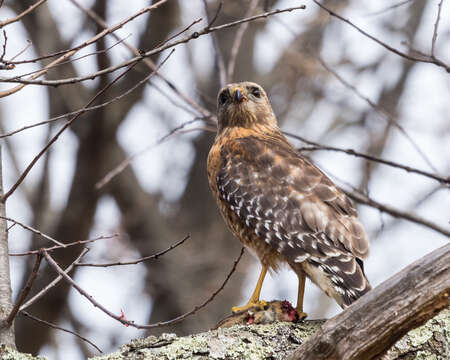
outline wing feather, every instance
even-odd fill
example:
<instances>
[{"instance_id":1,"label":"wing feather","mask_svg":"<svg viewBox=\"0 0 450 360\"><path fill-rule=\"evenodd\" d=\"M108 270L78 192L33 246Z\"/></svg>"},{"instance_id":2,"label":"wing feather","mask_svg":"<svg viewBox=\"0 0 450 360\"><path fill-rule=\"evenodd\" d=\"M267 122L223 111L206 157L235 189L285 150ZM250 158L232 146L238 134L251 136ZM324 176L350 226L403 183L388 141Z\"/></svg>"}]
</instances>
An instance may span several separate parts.
<instances>
[{"instance_id":1,"label":"wing feather","mask_svg":"<svg viewBox=\"0 0 450 360\"><path fill-rule=\"evenodd\" d=\"M250 217L249 223L256 225L255 221L262 221L266 228L271 224L276 226L275 237L287 236L294 239L303 234L321 232L339 249L346 251L361 259L366 259L369 249L367 236L357 217L355 208L343 192L337 188L325 174L298 154L288 144L284 146L273 140L250 137L233 140L223 146L221 151L222 165L216 179L220 196L230 204L239 217L246 219Z\"/></svg>"}]
</instances>

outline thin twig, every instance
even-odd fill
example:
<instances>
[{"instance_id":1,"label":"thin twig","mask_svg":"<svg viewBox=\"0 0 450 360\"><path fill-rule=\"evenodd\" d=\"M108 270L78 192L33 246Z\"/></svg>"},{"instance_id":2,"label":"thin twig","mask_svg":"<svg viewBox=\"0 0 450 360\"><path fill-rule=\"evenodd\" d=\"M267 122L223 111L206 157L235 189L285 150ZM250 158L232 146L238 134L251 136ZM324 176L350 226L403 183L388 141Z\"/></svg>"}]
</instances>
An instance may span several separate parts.
<instances>
[{"instance_id":1,"label":"thin twig","mask_svg":"<svg viewBox=\"0 0 450 360\"><path fill-rule=\"evenodd\" d=\"M30 306L45 295L47 292L57 285L59 281L63 278L60 274L56 278L40 291L19 308L21 312ZM89 250L88 248L83 248L83 249L80 254L63 272L67 275L74 267L76 262L79 262L81 259Z\"/></svg>"},{"instance_id":2,"label":"thin twig","mask_svg":"<svg viewBox=\"0 0 450 360\"><path fill-rule=\"evenodd\" d=\"M25 311L21 311L21 314L35 321L43 324L52 328L66 332L71 334L86 342L92 346L98 351L103 354L103 351L95 344L91 341L77 333L71 330L66 329L49 322L42 319L36 317Z\"/></svg>"},{"instance_id":3,"label":"thin twig","mask_svg":"<svg viewBox=\"0 0 450 360\"><path fill-rule=\"evenodd\" d=\"M183 239L177 242L166 249L164 250L149 256L143 257L139 259L133 261L123 262L105 263L101 264L93 263L75 263L76 266L102 267L118 266L125 265L134 265L148 260L157 259L163 255L169 252L185 242L186 240L190 238L190 235L186 235Z\"/></svg>"},{"instance_id":4,"label":"thin twig","mask_svg":"<svg viewBox=\"0 0 450 360\"><path fill-rule=\"evenodd\" d=\"M422 57L419 58L402 52L396 49L375 37L371 35L347 19L338 14L318 1L317 0L313 0L314 3L327 12L332 16L346 23L368 38L372 40L380 45L386 49L399 56L408 60L416 62L430 63L436 65L445 69L450 74L450 65L445 64L444 62L440 60L435 57L428 56L424 58Z\"/></svg>"},{"instance_id":5,"label":"thin twig","mask_svg":"<svg viewBox=\"0 0 450 360\"><path fill-rule=\"evenodd\" d=\"M108 184L111 180L123 172L132 162L134 160L145 153L166 141L168 139L174 134L186 126L191 124L195 122L204 120L200 118L194 118L193 120L187 121L178 126L174 128L165 135L159 139L155 142L147 146L143 149L131 155L126 158L106 174L102 179L97 182L95 186L97 190L101 189L103 187Z\"/></svg>"},{"instance_id":6,"label":"thin twig","mask_svg":"<svg viewBox=\"0 0 450 360\"><path fill-rule=\"evenodd\" d=\"M394 9L407 4L415 0L405 0L393 5L391 5L389 6L380 10L370 13L366 14L366 16L376 16Z\"/></svg>"},{"instance_id":7,"label":"thin twig","mask_svg":"<svg viewBox=\"0 0 450 360\"><path fill-rule=\"evenodd\" d=\"M7 64L12 65L14 68L15 66L14 59L16 59L18 57L31 47L32 43L31 40L27 40L27 45L15 55L9 60L8 59Z\"/></svg>"},{"instance_id":8,"label":"thin twig","mask_svg":"<svg viewBox=\"0 0 450 360\"><path fill-rule=\"evenodd\" d=\"M198 18L185 27L175 33L168 38L163 41L157 45L155 46L157 47L161 46L177 37L185 32L187 32L191 27L200 22L204 19L200 18Z\"/></svg>"},{"instance_id":9,"label":"thin twig","mask_svg":"<svg viewBox=\"0 0 450 360\"><path fill-rule=\"evenodd\" d=\"M137 17L142 15L156 8L169 0L161 0L156 3L143 9L137 13L134 14L115 25L102 31L72 50L47 65L40 71L29 78L28 81L35 81L35 79L48 72L48 70L57 64L64 61L69 58L81 49L94 43L108 34L117 30L124 26L127 23L133 20ZM13 81L21 84L11 89L0 92L0 98L13 94L22 89L29 82ZM134 64L138 61L140 57L136 57L134 61L131 61L122 67L130 66Z\"/></svg>"},{"instance_id":10,"label":"thin twig","mask_svg":"<svg viewBox=\"0 0 450 360\"><path fill-rule=\"evenodd\" d=\"M372 207L389 214L394 217L402 218L414 223L422 225L431 229L448 237L450 237L450 230L444 228L435 223L425 219L415 214L409 212L405 212L394 208L388 205L380 203L365 195L358 192L351 192L343 190L346 194L348 196L355 201Z\"/></svg>"},{"instance_id":11,"label":"thin twig","mask_svg":"<svg viewBox=\"0 0 450 360\"><path fill-rule=\"evenodd\" d=\"M8 197L12 194L23 181L34 165L39 159L50 147L59 137L79 116L85 112L85 111L77 114L66 122L66 123L54 136L38 154L32 160L16 182L7 193L5 193L1 199L4 203ZM114 84L127 74L131 69L139 63L136 60L134 63L130 64L130 66L114 79L105 86L84 106L84 110L85 109L90 106L93 102L110 88ZM173 52L173 50L163 61L160 65L163 65Z\"/></svg>"},{"instance_id":12,"label":"thin twig","mask_svg":"<svg viewBox=\"0 0 450 360\"><path fill-rule=\"evenodd\" d=\"M22 85L30 84L50 86L58 86L66 84L71 84L88 80L92 80L100 76L113 72L142 60L142 58L152 56L165 50L190 41L215 31L218 31L239 25L243 23L253 21L258 19L265 18L278 14L307 8L303 5L300 6L287 8L279 10L275 10L256 15L218 26L209 28L205 27L199 31L195 31L190 35L175 41L167 43L161 46L148 51L114 66L111 66L85 76L76 77L56 80L35 80L35 79L39 73L35 75L33 79L20 79L16 77L10 78L0 77L0 82L20 83ZM56 60L41 71L47 72L49 66L54 64L57 60ZM3 91L0 95L1 98L10 94ZM64 56L66 57L73 56L72 51Z\"/></svg>"},{"instance_id":13,"label":"thin twig","mask_svg":"<svg viewBox=\"0 0 450 360\"><path fill-rule=\"evenodd\" d=\"M43 255L40 253L36 255L36 260L31 273L25 285L21 290L12 310L11 311L6 320L6 323L11 326L21 306L25 300L29 293L37 276Z\"/></svg>"},{"instance_id":14,"label":"thin twig","mask_svg":"<svg viewBox=\"0 0 450 360\"><path fill-rule=\"evenodd\" d=\"M162 95L174 106L186 112L190 115L195 116L199 113L189 107L181 103L173 98L160 86L155 83L157 82L151 82L153 83L149 83L149 86L154 88Z\"/></svg>"},{"instance_id":15,"label":"thin twig","mask_svg":"<svg viewBox=\"0 0 450 360\"><path fill-rule=\"evenodd\" d=\"M17 61L12 60L17 57L20 53L14 56L15 57L7 62L16 65L25 64L29 63L33 63L65 54L78 48L80 45L72 48L59 51L41 56L35 58ZM116 42L110 46L104 49L95 51L81 56L64 61L54 65L52 69L58 66L76 61L87 57L101 54L105 53L113 48L117 45L124 41L132 35L128 34L124 39L118 38ZM35 74L41 70L36 70L31 72L25 73L15 77L23 77ZM29 45L31 45L31 41L28 39Z\"/></svg>"},{"instance_id":16,"label":"thin twig","mask_svg":"<svg viewBox=\"0 0 450 360\"><path fill-rule=\"evenodd\" d=\"M242 42L243 36L249 25L249 23L247 22L239 26L238 30L236 31L236 35L230 52L230 56L228 64L227 73L227 81L228 83L232 82L233 77L235 69L236 61L238 53L240 47ZM257 6L260 0L252 0L245 16L248 17L253 13Z\"/></svg>"},{"instance_id":17,"label":"thin twig","mask_svg":"<svg viewBox=\"0 0 450 360\"><path fill-rule=\"evenodd\" d=\"M1 28L12 23L19 21L25 16L31 12L36 8L44 3L47 0L40 0L38 1L20 14L15 17L4 21L0 21L0 28Z\"/></svg>"},{"instance_id":18,"label":"thin twig","mask_svg":"<svg viewBox=\"0 0 450 360\"><path fill-rule=\"evenodd\" d=\"M54 117L44 121L24 126L23 127L4 134L0 134L0 138L5 138L26 130L39 126L54 122L58 120L82 113L85 113L90 111L99 109L107 106L114 102L118 101L128 95L142 85L148 81L156 73L152 72L144 78L127 90L114 98L98 105L86 107L81 108L81 109ZM162 64L156 68L158 69ZM169 56L172 54L170 52Z\"/></svg>"},{"instance_id":19,"label":"thin twig","mask_svg":"<svg viewBox=\"0 0 450 360\"><path fill-rule=\"evenodd\" d=\"M435 44L437 39L438 33L438 29L440 20L441 10L443 2L443 0L441 0L438 5L438 10L435 24L434 25L434 29L432 38L431 51L431 57L434 58L435 56Z\"/></svg>"},{"instance_id":20,"label":"thin twig","mask_svg":"<svg viewBox=\"0 0 450 360\"><path fill-rule=\"evenodd\" d=\"M210 112L196 102L181 91L176 85L176 84L167 79L164 75L159 73L155 71L156 66L149 57L147 57L142 60L145 65L151 70L155 72L157 76L163 80L169 87L173 91L184 101L199 113L205 117L209 117L211 116ZM107 30L108 26L107 23L100 16L90 9L83 6L76 0L70 0L71 3L83 12L100 27ZM141 51L140 51L125 41L124 40L123 45L129 49L134 55L139 56L141 55ZM116 33L112 33L108 35L110 35L116 39L120 39Z\"/></svg>"},{"instance_id":21,"label":"thin twig","mask_svg":"<svg viewBox=\"0 0 450 360\"><path fill-rule=\"evenodd\" d=\"M242 247L240 253L234 262L232 267L230 271L225 279L222 283L220 287L205 301L201 304L196 306L190 311L173 319L166 321L159 322L154 324L147 325L141 328L147 329L152 328L164 326L171 325L178 323L182 321L186 318L194 314L199 310L203 308L213 301L216 296L221 292L229 280L232 275L235 271L237 266L241 259L245 251L245 247Z\"/></svg>"},{"instance_id":22,"label":"thin twig","mask_svg":"<svg viewBox=\"0 0 450 360\"><path fill-rule=\"evenodd\" d=\"M207 300L190 311L171 320L145 325L141 325L137 324L133 321L126 320L123 315L116 315L99 303L76 283L72 278L65 273L47 252L43 249L43 254L50 266L70 284L83 296L96 307L98 308L107 315L127 326L131 326L140 329L149 329L178 323L207 305L220 293L234 272L244 252L244 247L242 247L240 254L235 261L231 270L222 284Z\"/></svg>"},{"instance_id":23,"label":"thin twig","mask_svg":"<svg viewBox=\"0 0 450 360\"><path fill-rule=\"evenodd\" d=\"M6 53L7 41L8 40L7 35L5 30L3 30L4 43L2 47L2 53L0 57L0 62L3 62L4 57Z\"/></svg>"},{"instance_id":24,"label":"thin twig","mask_svg":"<svg viewBox=\"0 0 450 360\"><path fill-rule=\"evenodd\" d=\"M426 191L428 192L423 196L419 197L413 204L409 206L409 208L416 209L422 205L441 189L446 189L443 185L439 185L435 187L430 191ZM391 229L395 226L398 225L399 221L403 218L393 218L390 222L385 224L383 222L382 227L381 227L376 231L374 231L374 235L369 237L371 238L376 239L380 236L381 233ZM380 217L382 212L380 210Z\"/></svg>"},{"instance_id":25,"label":"thin twig","mask_svg":"<svg viewBox=\"0 0 450 360\"><path fill-rule=\"evenodd\" d=\"M65 244L64 244L53 238L45 234L40 231L22 223L21 223L14 219L8 217L4 217L0 216L0 218L14 223L29 231L46 239L56 244L61 247L65 247Z\"/></svg>"},{"instance_id":26,"label":"thin twig","mask_svg":"<svg viewBox=\"0 0 450 360\"><path fill-rule=\"evenodd\" d=\"M348 154L356 157L360 157L365 159L383 164L389 166L401 169L411 173L415 173L423 176L431 178L438 181L443 184L450 184L450 176L446 178L418 169L407 166L399 163L384 159L371 155L358 152L352 149L346 149L330 146L320 144L306 139L302 137L288 132L283 133L288 136L296 139L306 143L312 145L312 147L304 148L298 148L297 151L310 151L323 150L339 152Z\"/></svg>"},{"instance_id":27,"label":"thin twig","mask_svg":"<svg viewBox=\"0 0 450 360\"><path fill-rule=\"evenodd\" d=\"M211 35L214 50L215 54L214 59L215 57L215 63L217 67L219 75L219 83L220 87L225 86L226 82L226 71L224 58L222 53L220 49L219 43L215 31ZM211 27L216 21L221 10L223 5L222 1L219 2L217 9L213 18L209 20L208 12L208 8L207 1L203 0L203 3L206 16L209 21L208 23L208 27Z\"/></svg>"},{"instance_id":28,"label":"thin twig","mask_svg":"<svg viewBox=\"0 0 450 360\"><path fill-rule=\"evenodd\" d=\"M43 248L47 251L50 252L58 249L72 247L70 246L82 245L95 242L101 240L110 239L118 236L120 235L116 233L116 234L107 235L103 235L92 239L73 241L75 242L66 243L61 246L58 245L46 248ZM41 252L42 248L39 248L41 249L26 251L28 252L18 253L9 253L9 256L27 256L37 254Z\"/></svg>"},{"instance_id":29,"label":"thin twig","mask_svg":"<svg viewBox=\"0 0 450 360\"><path fill-rule=\"evenodd\" d=\"M414 148L420 156L434 172L438 172L434 165L433 165L431 161L417 144L403 127L388 113L369 98L361 93L355 86L351 84L342 77L335 71L328 66L319 56L318 59L322 66L329 72L343 85L349 89L357 96L364 101L378 113L384 117L386 121L387 121L401 132L402 134L407 140Z\"/></svg>"}]
</instances>

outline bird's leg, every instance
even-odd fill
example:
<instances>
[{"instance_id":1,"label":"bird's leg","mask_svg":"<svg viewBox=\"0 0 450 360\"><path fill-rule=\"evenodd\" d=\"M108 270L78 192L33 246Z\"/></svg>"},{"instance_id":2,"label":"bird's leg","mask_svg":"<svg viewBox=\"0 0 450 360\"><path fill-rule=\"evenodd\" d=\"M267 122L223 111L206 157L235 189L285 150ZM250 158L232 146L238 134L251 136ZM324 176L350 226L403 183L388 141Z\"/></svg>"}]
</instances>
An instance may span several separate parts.
<instances>
[{"instance_id":1,"label":"bird's leg","mask_svg":"<svg viewBox=\"0 0 450 360\"><path fill-rule=\"evenodd\" d=\"M266 275L267 271L267 266L263 265L262 268L260 275L253 293L251 297L246 305L241 307L233 307L231 312L235 313L247 310L253 307L258 307L262 309L267 305L267 302L263 300L259 300L260 294L264 279Z\"/></svg>"},{"instance_id":2,"label":"bird's leg","mask_svg":"<svg viewBox=\"0 0 450 360\"><path fill-rule=\"evenodd\" d=\"M299 320L306 319L307 315L303 310L303 303L305 286L306 278L304 274L300 274L299 276L298 274L299 283L298 290L298 294L296 310L299 316Z\"/></svg>"}]
</instances>

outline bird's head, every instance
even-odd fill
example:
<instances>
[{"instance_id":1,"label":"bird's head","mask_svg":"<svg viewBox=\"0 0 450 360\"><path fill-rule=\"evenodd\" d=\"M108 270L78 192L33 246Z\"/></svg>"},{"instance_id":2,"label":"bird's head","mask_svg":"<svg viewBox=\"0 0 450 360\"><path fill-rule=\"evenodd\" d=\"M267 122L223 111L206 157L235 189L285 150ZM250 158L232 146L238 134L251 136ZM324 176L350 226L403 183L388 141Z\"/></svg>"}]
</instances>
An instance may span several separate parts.
<instances>
[{"instance_id":1,"label":"bird's head","mask_svg":"<svg viewBox=\"0 0 450 360\"><path fill-rule=\"evenodd\" d=\"M277 127L276 119L274 115L266 93L260 85L252 82L241 82L227 85L220 90L217 98L218 104L218 129L219 133L224 129L228 127L242 127L249 128L258 125Z\"/></svg>"}]
</instances>

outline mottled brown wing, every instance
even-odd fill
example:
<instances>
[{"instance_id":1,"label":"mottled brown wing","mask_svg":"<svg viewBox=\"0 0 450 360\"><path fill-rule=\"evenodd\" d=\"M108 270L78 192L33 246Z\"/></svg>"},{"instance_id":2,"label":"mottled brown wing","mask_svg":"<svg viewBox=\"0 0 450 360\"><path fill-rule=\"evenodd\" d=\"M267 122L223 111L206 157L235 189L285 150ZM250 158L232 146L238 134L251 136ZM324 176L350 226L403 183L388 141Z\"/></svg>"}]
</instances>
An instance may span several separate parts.
<instances>
[{"instance_id":1,"label":"mottled brown wing","mask_svg":"<svg viewBox=\"0 0 450 360\"><path fill-rule=\"evenodd\" d=\"M366 281L362 271L355 258L364 259L368 253L368 241L363 228L357 219L355 209L346 196L318 169L296 153L290 145L278 139L262 138L252 136L228 141L221 149L221 167L216 179L220 196L246 225L261 238L289 260L295 262L307 261L322 268L341 293L345 288L344 303L350 303L366 291Z\"/></svg>"}]
</instances>

